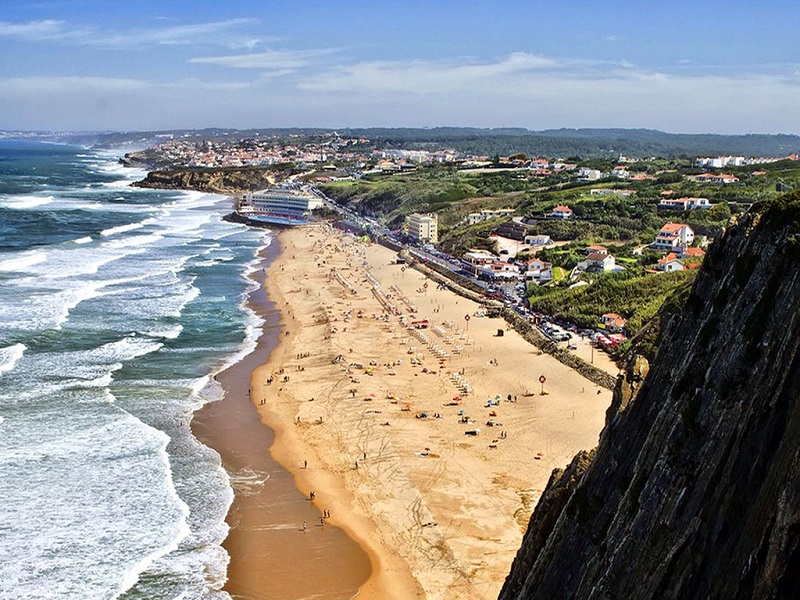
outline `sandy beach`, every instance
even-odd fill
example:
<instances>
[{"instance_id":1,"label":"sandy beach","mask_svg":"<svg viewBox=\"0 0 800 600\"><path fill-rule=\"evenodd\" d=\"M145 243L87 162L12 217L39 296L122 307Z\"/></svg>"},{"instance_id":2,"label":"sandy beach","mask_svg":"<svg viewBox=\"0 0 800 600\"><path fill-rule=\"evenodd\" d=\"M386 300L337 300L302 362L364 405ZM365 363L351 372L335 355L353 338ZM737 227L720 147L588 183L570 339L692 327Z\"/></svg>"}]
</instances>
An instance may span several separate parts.
<instances>
[{"instance_id":1,"label":"sandy beach","mask_svg":"<svg viewBox=\"0 0 800 600\"><path fill-rule=\"evenodd\" d=\"M292 474L306 506L315 510L314 531L292 531L288 545L321 543L339 526L367 552L372 573L359 591L358 598L495 598L508 571L532 510L553 469L565 466L577 451L595 447L611 394L524 341L501 320L483 317L480 305L440 288L413 269L394 263L395 253L379 245L363 243L323 225L280 232L281 251L265 275L267 294L282 315L279 346L251 376L252 403L276 437L269 453ZM596 356L595 364L616 374L613 364ZM413 321L428 321L424 328L412 326ZM232 583L242 575L231 570ZM345 578L349 567L337 571Z\"/></svg>"}]
</instances>

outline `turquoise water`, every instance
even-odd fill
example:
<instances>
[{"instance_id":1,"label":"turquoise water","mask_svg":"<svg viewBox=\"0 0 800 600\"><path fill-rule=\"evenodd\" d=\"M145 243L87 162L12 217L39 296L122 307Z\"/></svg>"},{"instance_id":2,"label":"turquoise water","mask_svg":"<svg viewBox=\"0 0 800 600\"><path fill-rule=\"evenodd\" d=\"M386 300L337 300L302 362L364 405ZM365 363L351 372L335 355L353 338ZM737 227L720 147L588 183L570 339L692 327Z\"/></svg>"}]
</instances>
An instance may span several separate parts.
<instances>
[{"instance_id":1,"label":"turquoise water","mask_svg":"<svg viewBox=\"0 0 800 600\"><path fill-rule=\"evenodd\" d=\"M217 455L197 442L188 430L192 413L206 402L220 398L221 390L209 375L251 350L261 322L243 306L258 250L271 242L271 233L220 220L231 207L227 198L193 192L141 190L127 185L145 173L119 166L116 153L29 142L0 141L0 436L0 494L5 508L0 513L0 598L228 598L221 588L228 559L220 545L228 530L223 520L233 495Z\"/></svg>"}]
</instances>

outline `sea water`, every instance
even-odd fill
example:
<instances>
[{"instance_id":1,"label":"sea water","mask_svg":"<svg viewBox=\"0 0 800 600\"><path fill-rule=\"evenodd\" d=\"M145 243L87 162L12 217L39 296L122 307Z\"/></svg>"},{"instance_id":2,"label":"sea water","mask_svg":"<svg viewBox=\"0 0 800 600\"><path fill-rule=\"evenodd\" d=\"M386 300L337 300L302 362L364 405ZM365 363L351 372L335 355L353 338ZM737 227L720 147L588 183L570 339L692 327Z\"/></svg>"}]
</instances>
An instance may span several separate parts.
<instances>
[{"instance_id":1,"label":"sea water","mask_svg":"<svg viewBox=\"0 0 800 600\"><path fill-rule=\"evenodd\" d=\"M253 348L260 322L244 305L259 250L270 243L270 234L221 220L231 208L229 198L192 192L144 190L128 186L145 172L119 166L117 153L26 141L0 141L0 500L0 598L148 598L228 598L221 590L229 558L220 544L228 531L224 521L233 493L216 453L196 441L188 427L194 411L223 393L211 375Z\"/></svg>"}]
</instances>

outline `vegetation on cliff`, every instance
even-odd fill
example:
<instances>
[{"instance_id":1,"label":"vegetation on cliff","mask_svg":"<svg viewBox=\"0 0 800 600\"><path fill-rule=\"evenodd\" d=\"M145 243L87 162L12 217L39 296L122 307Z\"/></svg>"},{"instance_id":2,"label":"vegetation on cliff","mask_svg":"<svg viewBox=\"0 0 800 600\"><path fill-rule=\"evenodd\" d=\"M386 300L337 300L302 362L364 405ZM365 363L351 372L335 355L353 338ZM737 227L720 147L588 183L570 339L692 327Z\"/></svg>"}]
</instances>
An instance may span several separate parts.
<instances>
[{"instance_id":1,"label":"vegetation on cliff","mask_svg":"<svg viewBox=\"0 0 800 600\"><path fill-rule=\"evenodd\" d=\"M530 304L532 309L575 323L586 328L595 328L599 326L599 316L613 308L615 312L627 320L626 330L636 332L648 321L653 318L666 300L674 295L677 288L694 280L697 271L689 270L656 275L627 272L599 277L592 285L574 288L561 288L553 290L546 288L535 288L531 290Z\"/></svg>"}]
</instances>

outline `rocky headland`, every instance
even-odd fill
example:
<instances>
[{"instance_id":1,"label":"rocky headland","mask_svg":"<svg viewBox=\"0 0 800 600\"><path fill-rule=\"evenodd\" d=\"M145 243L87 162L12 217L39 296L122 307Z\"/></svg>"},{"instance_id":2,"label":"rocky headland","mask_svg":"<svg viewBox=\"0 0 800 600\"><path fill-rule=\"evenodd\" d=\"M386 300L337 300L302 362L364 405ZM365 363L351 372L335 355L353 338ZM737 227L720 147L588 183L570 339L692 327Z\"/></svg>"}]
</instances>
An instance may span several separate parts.
<instances>
[{"instance_id":1,"label":"rocky headland","mask_svg":"<svg viewBox=\"0 0 800 600\"><path fill-rule=\"evenodd\" d=\"M245 167L236 168L228 167L224 168L181 168L152 171L143 179L132 184L137 187L163 189L182 189L230 195L267 188L272 186L284 178L281 173L273 168Z\"/></svg>"},{"instance_id":2,"label":"rocky headland","mask_svg":"<svg viewBox=\"0 0 800 600\"><path fill-rule=\"evenodd\" d=\"M543 598L650 599L673 598L790 598L800 594L800 315L800 194L756 205L712 247L682 310L662 315L661 346L652 364L635 356L618 382L598 449L578 455L566 469L555 471L530 521L528 529L500 596L501 600Z\"/></svg>"}]
</instances>

